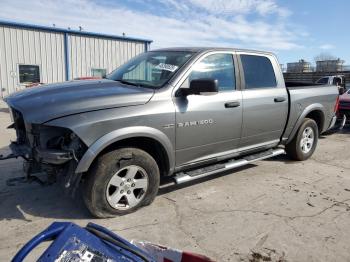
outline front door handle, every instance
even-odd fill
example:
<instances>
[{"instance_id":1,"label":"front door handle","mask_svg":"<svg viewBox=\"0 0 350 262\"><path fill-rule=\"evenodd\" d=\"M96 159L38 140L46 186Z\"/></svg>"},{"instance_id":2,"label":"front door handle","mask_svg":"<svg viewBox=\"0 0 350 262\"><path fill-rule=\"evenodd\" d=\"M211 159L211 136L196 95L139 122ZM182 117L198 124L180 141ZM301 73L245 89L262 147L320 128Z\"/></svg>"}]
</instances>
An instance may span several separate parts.
<instances>
[{"instance_id":1,"label":"front door handle","mask_svg":"<svg viewBox=\"0 0 350 262\"><path fill-rule=\"evenodd\" d=\"M284 97L278 97L274 98L274 100L275 103L282 102L283 102L287 99Z\"/></svg>"},{"instance_id":2,"label":"front door handle","mask_svg":"<svg viewBox=\"0 0 350 262\"><path fill-rule=\"evenodd\" d=\"M239 107L240 106L240 102L238 101L232 101L230 102L226 102L225 104L225 108L230 108Z\"/></svg>"}]
</instances>

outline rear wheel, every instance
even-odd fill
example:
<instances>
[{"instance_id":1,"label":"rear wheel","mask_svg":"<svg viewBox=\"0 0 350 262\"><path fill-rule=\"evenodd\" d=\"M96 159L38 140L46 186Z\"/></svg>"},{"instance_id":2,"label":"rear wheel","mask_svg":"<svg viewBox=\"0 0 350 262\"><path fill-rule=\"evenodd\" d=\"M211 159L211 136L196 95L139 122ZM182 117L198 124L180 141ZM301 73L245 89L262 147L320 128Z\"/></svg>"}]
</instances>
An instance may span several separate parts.
<instances>
[{"instance_id":1,"label":"rear wheel","mask_svg":"<svg viewBox=\"0 0 350 262\"><path fill-rule=\"evenodd\" d=\"M318 140L318 127L316 123L313 119L305 118L292 141L286 146L286 152L292 159L300 161L308 159L312 155L316 148Z\"/></svg>"},{"instance_id":2,"label":"rear wheel","mask_svg":"<svg viewBox=\"0 0 350 262\"><path fill-rule=\"evenodd\" d=\"M158 191L159 183L159 169L154 159L149 154L142 150L135 148L122 148L107 153L99 157L94 165L89 172L85 181L83 192L84 200L88 208L93 215L101 218L127 214L135 211L141 207L150 204L154 199Z\"/></svg>"}]
</instances>

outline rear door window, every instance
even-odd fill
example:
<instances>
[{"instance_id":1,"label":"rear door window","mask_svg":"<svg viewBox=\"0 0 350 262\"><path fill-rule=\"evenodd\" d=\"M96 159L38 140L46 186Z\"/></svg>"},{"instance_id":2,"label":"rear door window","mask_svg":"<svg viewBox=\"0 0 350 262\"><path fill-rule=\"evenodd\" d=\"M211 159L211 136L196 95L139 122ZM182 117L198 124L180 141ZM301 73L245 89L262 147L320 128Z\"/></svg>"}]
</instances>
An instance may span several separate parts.
<instances>
[{"instance_id":1,"label":"rear door window","mask_svg":"<svg viewBox=\"0 0 350 262\"><path fill-rule=\"evenodd\" d=\"M245 85L245 89L269 88L272 88L277 86L276 78L272 64L269 58L264 56L250 55L240 55L244 73Z\"/></svg>"}]
</instances>

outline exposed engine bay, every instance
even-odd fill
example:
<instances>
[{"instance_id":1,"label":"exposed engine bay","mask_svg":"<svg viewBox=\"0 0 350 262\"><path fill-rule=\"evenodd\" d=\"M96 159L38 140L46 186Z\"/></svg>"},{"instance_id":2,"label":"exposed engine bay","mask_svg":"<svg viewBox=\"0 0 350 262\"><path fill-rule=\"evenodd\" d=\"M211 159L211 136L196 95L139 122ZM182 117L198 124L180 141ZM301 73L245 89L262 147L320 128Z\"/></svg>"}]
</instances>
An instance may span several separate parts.
<instances>
[{"instance_id":1,"label":"exposed engine bay","mask_svg":"<svg viewBox=\"0 0 350 262\"><path fill-rule=\"evenodd\" d=\"M31 180L35 174L44 172L48 174L48 181L41 181L41 184L50 184L57 181L62 181L64 188L73 193L78 185L81 175L75 173L75 169L77 164L87 148L85 144L70 130L65 128L45 125L25 123L21 113L11 107L10 112L13 124L8 127L16 129L17 140L12 142L10 146L12 154L0 158L5 159L21 157L24 159L24 170L28 179Z\"/></svg>"}]
</instances>

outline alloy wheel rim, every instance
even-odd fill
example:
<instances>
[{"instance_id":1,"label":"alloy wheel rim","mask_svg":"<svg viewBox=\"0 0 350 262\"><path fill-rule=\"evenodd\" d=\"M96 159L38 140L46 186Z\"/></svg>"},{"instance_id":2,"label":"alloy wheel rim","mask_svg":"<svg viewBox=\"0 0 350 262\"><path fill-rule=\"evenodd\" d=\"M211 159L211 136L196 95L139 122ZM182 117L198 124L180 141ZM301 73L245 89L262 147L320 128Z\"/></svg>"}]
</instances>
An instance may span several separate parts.
<instances>
[{"instance_id":1,"label":"alloy wheel rim","mask_svg":"<svg viewBox=\"0 0 350 262\"><path fill-rule=\"evenodd\" d=\"M312 128L310 127L306 127L302 134L302 138L300 142L300 147L303 153L306 154L310 152L313 146L314 142L314 132Z\"/></svg>"},{"instance_id":2,"label":"alloy wheel rim","mask_svg":"<svg viewBox=\"0 0 350 262\"><path fill-rule=\"evenodd\" d=\"M134 207L138 205L142 200L144 198L148 188L148 184L149 180L147 172L142 168L136 165L130 165L119 170L113 175L108 183L106 191L106 197L107 201L112 208L119 210L126 210Z\"/></svg>"}]
</instances>

